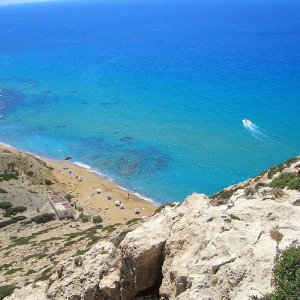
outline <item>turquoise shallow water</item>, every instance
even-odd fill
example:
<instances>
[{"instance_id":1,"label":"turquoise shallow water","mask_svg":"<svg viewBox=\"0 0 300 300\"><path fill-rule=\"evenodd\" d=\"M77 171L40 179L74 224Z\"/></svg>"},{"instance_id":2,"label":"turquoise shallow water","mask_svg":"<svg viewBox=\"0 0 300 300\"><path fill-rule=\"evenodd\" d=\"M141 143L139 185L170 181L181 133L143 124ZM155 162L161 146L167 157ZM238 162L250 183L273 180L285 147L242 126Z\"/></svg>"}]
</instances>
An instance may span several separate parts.
<instances>
[{"instance_id":1,"label":"turquoise shallow water","mask_svg":"<svg viewBox=\"0 0 300 300\"><path fill-rule=\"evenodd\" d=\"M33 152L58 158L68 155L81 162L88 164L125 187L161 202L181 200L191 192L213 193L224 187L255 175L274 164L299 154L300 144L300 1L223 1L219 0L179 1L99 1L75 1L6 6L0 6L0 140ZM245 116L258 126L254 131L243 127L242 120Z\"/></svg>"}]
</instances>

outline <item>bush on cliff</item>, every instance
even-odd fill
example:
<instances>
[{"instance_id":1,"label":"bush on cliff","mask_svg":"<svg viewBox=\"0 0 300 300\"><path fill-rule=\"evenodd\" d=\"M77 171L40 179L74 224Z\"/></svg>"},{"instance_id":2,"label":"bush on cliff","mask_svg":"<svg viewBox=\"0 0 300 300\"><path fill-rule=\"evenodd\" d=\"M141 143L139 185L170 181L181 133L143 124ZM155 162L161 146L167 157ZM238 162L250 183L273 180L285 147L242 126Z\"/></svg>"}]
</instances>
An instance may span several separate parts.
<instances>
[{"instance_id":1,"label":"bush on cliff","mask_svg":"<svg viewBox=\"0 0 300 300\"><path fill-rule=\"evenodd\" d=\"M275 266L274 271L274 277L275 293L265 296L264 300L300 300L300 247L292 247L283 252L283 253L278 261Z\"/></svg>"},{"instance_id":2,"label":"bush on cliff","mask_svg":"<svg viewBox=\"0 0 300 300\"><path fill-rule=\"evenodd\" d=\"M0 224L0 228L4 228L5 227L12 224L17 223L17 221L12 219L8 219L8 220L1 221Z\"/></svg>"},{"instance_id":3,"label":"bush on cliff","mask_svg":"<svg viewBox=\"0 0 300 300\"><path fill-rule=\"evenodd\" d=\"M43 213L43 214L36 216L32 218L31 217L31 221L32 221L38 224L46 223L50 221L55 220L55 214L51 213Z\"/></svg>"},{"instance_id":4,"label":"bush on cliff","mask_svg":"<svg viewBox=\"0 0 300 300\"><path fill-rule=\"evenodd\" d=\"M283 189L286 187L289 189L300 189L300 177L296 175L298 174L296 173L282 173L269 184L270 187L274 188L278 188Z\"/></svg>"},{"instance_id":5,"label":"bush on cliff","mask_svg":"<svg viewBox=\"0 0 300 300\"><path fill-rule=\"evenodd\" d=\"M1 209L5 209L5 210L12 207L13 206L12 203L5 201L4 202L0 202L0 207Z\"/></svg>"},{"instance_id":6,"label":"bush on cliff","mask_svg":"<svg viewBox=\"0 0 300 300\"><path fill-rule=\"evenodd\" d=\"M4 299L6 297L10 296L12 294L16 287L14 286L16 285L4 285L0 286L0 300Z\"/></svg>"},{"instance_id":7,"label":"bush on cliff","mask_svg":"<svg viewBox=\"0 0 300 300\"><path fill-rule=\"evenodd\" d=\"M14 206L16 207L11 207L6 209L4 216L6 217L13 216L19 213L24 212L27 210L27 207L23 206Z\"/></svg>"}]
</instances>

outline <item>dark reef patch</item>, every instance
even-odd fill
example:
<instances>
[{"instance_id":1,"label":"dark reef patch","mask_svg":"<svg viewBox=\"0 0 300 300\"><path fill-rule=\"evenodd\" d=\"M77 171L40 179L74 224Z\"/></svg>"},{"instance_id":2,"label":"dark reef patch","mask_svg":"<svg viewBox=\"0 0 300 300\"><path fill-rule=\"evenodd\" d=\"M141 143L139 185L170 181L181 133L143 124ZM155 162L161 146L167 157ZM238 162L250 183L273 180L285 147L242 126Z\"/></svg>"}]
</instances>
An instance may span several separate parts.
<instances>
[{"instance_id":1,"label":"dark reef patch","mask_svg":"<svg viewBox=\"0 0 300 300\"><path fill-rule=\"evenodd\" d=\"M127 136L123 136L125 137L120 138L120 142L121 141L125 142L133 139L134 138Z\"/></svg>"},{"instance_id":2,"label":"dark reef patch","mask_svg":"<svg viewBox=\"0 0 300 300\"><path fill-rule=\"evenodd\" d=\"M112 102L100 102L101 105L106 106L112 106L116 105L120 103L120 101L116 101Z\"/></svg>"},{"instance_id":3,"label":"dark reef patch","mask_svg":"<svg viewBox=\"0 0 300 300\"><path fill-rule=\"evenodd\" d=\"M52 91L48 89L49 90L45 90L44 89L43 94L51 94L52 92Z\"/></svg>"},{"instance_id":4,"label":"dark reef patch","mask_svg":"<svg viewBox=\"0 0 300 300\"><path fill-rule=\"evenodd\" d=\"M24 101L26 99L26 95L23 93L17 90L13 89L9 89L3 88L5 89L0 89L0 114L3 115L4 115L15 109L17 105Z\"/></svg>"},{"instance_id":5,"label":"dark reef patch","mask_svg":"<svg viewBox=\"0 0 300 300\"><path fill-rule=\"evenodd\" d=\"M117 174L122 175L135 175L140 174L151 173L159 170L163 168L167 165L169 159L167 155L162 153L158 149L152 148L146 148L148 149L137 151L139 150L130 150L126 151L120 155L117 159L114 169Z\"/></svg>"}]
</instances>

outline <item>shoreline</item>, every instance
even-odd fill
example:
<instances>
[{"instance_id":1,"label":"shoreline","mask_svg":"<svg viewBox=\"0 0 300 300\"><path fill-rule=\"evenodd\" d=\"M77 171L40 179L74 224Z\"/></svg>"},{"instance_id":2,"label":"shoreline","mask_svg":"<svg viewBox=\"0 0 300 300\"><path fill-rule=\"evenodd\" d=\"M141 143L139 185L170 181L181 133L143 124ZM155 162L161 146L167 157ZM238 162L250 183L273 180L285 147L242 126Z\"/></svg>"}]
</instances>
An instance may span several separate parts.
<instances>
[{"instance_id":1,"label":"shoreline","mask_svg":"<svg viewBox=\"0 0 300 300\"><path fill-rule=\"evenodd\" d=\"M84 209L84 213L87 213L92 216L96 214L103 216L104 224L125 223L131 219L136 218L140 218L151 215L159 205L154 200L147 198L118 185L113 179L102 174L88 165L81 162L66 160L59 160L39 155L5 143L0 142L0 148L6 149L17 153L21 153L35 157L42 160L49 166L53 168L52 172L59 186L63 186L66 194L71 194L76 204ZM124 206L124 210L116 206L114 201L120 201ZM111 195L112 199L108 200L106 195ZM135 210L139 209L140 213L136 215ZM82 181L77 179L83 177ZM97 193L100 188L101 192Z\"/></svg>"}]
</instances>

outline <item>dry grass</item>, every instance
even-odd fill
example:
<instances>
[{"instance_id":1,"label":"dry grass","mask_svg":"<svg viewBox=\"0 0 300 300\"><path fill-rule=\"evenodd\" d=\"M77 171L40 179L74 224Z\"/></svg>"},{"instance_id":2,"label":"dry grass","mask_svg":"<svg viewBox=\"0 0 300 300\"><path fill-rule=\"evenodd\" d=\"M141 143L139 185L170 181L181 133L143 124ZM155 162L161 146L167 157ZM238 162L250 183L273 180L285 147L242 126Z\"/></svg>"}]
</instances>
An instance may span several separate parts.
<instances>
[{"instance_id":1,"label":"dry grass","mask_svg":"<svg viewBox=\"0 0 300 300\"><path fill-rule=\"evenodd\" d=\"M282 233L277 230L279 229L274 228L276 229L273 229L270 231L270 235L271 239L277 242L277 243L281 242L282 238L283 238L283 234Z\"/></svg>"}]
</instances>

